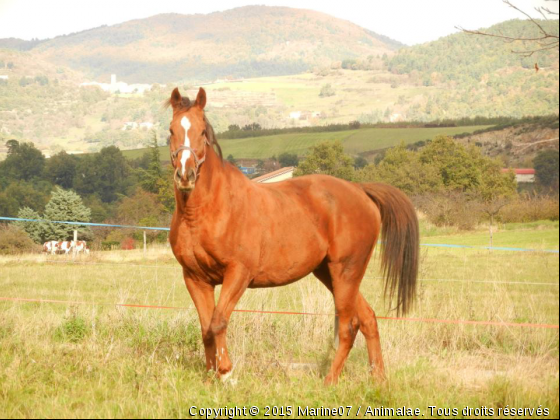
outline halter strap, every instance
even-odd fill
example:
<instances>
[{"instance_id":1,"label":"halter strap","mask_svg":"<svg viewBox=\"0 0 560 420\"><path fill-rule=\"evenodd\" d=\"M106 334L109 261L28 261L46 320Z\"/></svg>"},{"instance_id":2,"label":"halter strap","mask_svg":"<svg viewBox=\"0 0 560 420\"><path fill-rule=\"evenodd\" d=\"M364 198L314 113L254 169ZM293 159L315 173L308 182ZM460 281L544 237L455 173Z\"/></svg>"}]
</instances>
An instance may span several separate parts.
<instances>
[{"instance_id":1,"label":"halter strap","mask_svg":"<svg viewBox=\"0 0 560 420\"><path fill-rule=\"evenodd\" d=\"M210 143L204 134L204 156L199 159L196 153L196 149L183 145L179 146L171 155L173 163L175 161L178 155L182 151L190 151L194 158L195 162L195 183L199 175L200 166L205 162L206 158L206 145L210 146Z\"/></svg>"}]
</instances>

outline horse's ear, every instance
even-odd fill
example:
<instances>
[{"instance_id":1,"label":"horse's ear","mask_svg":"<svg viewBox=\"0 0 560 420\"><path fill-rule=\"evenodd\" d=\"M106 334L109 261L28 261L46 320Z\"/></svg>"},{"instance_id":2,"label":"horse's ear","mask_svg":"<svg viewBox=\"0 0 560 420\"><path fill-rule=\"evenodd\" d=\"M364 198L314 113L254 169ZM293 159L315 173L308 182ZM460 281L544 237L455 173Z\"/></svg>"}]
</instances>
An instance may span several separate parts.
<instances>
[{"instance_id":1,"label":"horse's ear","mask_svg":"<svg viewBox=\"0 0 560 420\"><path fill-rule=\"evenodd\" d=\"M201 87L197 95L196 102L195 104L201 109L203 110L206 104L206 94L205 90Z\"/></svg>"},{"instance_id":2,"label":"horse's ear","mask_svg":"<svg viewBox=\"0 0 560 420\"><path fill-rule=\"evenodd\" d=\"M176 87L173 91L170 98L169 103L172 107L174 111L175 110L180 106L182 105L182 97L180 93L178 88Z\"/></svg>"}]
</instances>

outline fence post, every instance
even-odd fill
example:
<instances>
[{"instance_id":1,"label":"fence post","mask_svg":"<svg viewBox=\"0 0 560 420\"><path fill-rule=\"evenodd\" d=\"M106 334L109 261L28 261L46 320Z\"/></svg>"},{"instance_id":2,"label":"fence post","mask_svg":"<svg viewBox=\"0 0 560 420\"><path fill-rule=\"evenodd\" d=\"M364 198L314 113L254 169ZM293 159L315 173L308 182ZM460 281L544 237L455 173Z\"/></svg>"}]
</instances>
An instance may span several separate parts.
<instances>
[{"instance_id":1,"label":"fence post","mask_svg":"<svg viewBox=\"0 0 560 420\"><path fill-rule=\"evenodd\" d=\"M146 232L144 229L143 234L143 246L144 256L146 255L147 251L147 241Z\"/></svg>"},{"instance_id":2,"label":"fence post","mask_svg":"<svg viewBox=\"0 0 560 420\"><path fill-rule=\"evenodd\" d=\"M78 235L78 231L75 229L73 232L73 245L74 243L73 250L73 258L75 258L77 254L77 245Z\"/></svg>"}]
</instances>

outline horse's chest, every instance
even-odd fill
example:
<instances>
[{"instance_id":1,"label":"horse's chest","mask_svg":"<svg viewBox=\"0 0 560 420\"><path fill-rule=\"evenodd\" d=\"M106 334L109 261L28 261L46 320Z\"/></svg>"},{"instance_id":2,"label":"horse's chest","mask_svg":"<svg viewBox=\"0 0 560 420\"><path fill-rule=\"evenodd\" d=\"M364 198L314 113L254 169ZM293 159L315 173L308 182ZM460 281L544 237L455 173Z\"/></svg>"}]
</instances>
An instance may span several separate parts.
<instances>
[{"instance_id":1,"label":"horse's chest","mask_svg":"<svg viewBox=\"0 0 560 420\"><path fill-rule=\"evenodd\" d=\"M182 228L177 231L175 235L171 235L171 245L178 261L190 275L201 278L212 278L216 279L220 277L220 264L214 259L205 245L201 242L199 232L186 228Z\"/></svg>"}]
</instances>

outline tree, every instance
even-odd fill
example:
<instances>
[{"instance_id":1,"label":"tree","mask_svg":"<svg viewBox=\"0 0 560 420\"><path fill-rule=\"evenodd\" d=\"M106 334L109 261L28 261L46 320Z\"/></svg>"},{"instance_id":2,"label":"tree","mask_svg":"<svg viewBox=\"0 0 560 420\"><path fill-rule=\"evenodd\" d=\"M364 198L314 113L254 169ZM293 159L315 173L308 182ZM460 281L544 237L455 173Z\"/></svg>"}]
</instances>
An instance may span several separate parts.
<instances>
[{"instance_id":1,"label":"tree","mask_svg":"<svg viewBox=\"0 0 560 420\"><path fill-rule=\"evenodd\" d=\"M253 123L243 126L242 130L245 131L257 131L262 130L262 128L260 124L253 122Z\"/></svg>"},{"instance_id":2,"label":"tree","mask_svg":"<svg viewBox=\"0 0 560 420\"><path fill-rule=\"evenodd\" d=\"M490 246L493 246L493 227L495 218L499 213L517 193L517 185L514 172L510 171L506 173L502 173L502 166L499 161L495 160L487 159L482 169L483 173L480 183L477 189L477 196L481 199L483 211L489 216L490 222Z\"/></svg>"},{"instance_id":3,"label":"tree","mask_svg":"<svg viewBox=\"0 0 560 420\"><path fill-rule=\"evenodd\" d=\"M125 197L120 202L117 209L118 219L120 223L133 225L138 224L140 220L148 218L154 218L157 220L164 212L163 206L159 201L157 195L138 188L133 196Z\"/></svg>"},{"instance_id":4,"label":"tree","mask_svg":"<svg viewBox=\"0 0 560 420\"><path fill-rule=\"evenodd\" d=\"M84 205L81 196L70 190L65 190L57 186L51 196L50 200L46 206L44 216L44 220L53 221L91 222L91 210ZM88 226L71 225L47 222L45 228L45 240L71 240L73 237L73 232L76 228L80 238L92 238L92 233Z\"/></svg>"},{"instance_id":5,"label":"tree","mask_svg":"<svg viewBox=\"0 0 560 420\"><path fill-rule=\"evenodd\" d=\"M5 160L0 163L0 177L4 177L15 180L23 180L28 181L34 178L38 178L42 176L45 163L45 158L41 152L35 148L34 143L20 143L15 140L11 140L6 143L8 150L8 154Z\"/></svg>"},{"instance_id":6,"label":"tree","mask_svg":"<svg viewBox=\"0 0 560 420\"><path fill-rule=\"evenodd\" d=\"M335 95L335 92L331 84L326 84L322 86L319 96L322 97L330 97Z\"/></svg>"},{"instance_id":7,"label":"tree","mask_svg":"<svg viewBox=\"0 0 560 420\"><path fill-rule=\"evenodd\" d=\"M157 135L154 131L153 135L152 144L149 151L149 162L147 170L141 170L140 175L140 184L145 191L157 194L159 189L158 185L163 176L161 165L159 149L157 141Z\"/></svg>"},{"instance_id":8,"label":"tree","mask_svg":"<svg viewBox=\"0 0 560 420\"><path fill-rule=\"evenodd\" d=\"M541 186L557 191L559 187L559 158L560 156L558 151L551 150L547 150L539 153L534 160L534 166L536 173L536 178Z\"/></svg>"},{"instance_id":9,"label":"tree","mask_svg":"<svg viewBox=\"0 0 560 420\"><path fill-rule=\"evenodd\" d=\"M65 189L72 188L76 173L77 159L75 156L68 154L64 151L59 152L46 161L45 170L45 177L55 184L60 186Z\"/></svg>"},{"instance_id":10,"label":"tree","mask_svg":"<svg viewBox=\"0 0 560 420\"><path fill-rule=\"evenodd\" d=\"M353 165L354 161L352 157L345 154L341 142L335 142L333 143L325 142L320 144L313 146L311 152L304 161L300 163L293 176L300 176L308 174L325 174L348 180L353 180L355 176Z\"/></svg>"},{"instance_id":11,"label":"tree","mask_svg":"<svg viewBox=\"0 0 560 420\"><path fill-rule=\"evenodd\" d=\"M408 194L414 195L438 192L443 189L443 181L440 172L437 167L429 163L421 161L419 153L408 151L404 144L387 150L383 159L376 165L369 165L358 172L358 179L362 182L381 182L389 184L398 188Z\"/></svg>"},{"instance_id":12,"label":"tree","mask_svg":"<svg viewBox=\"0 0 560 420\"><path fill-rule=\"evenodd\" d=\"M367 159L362 156L359 156L354 159L354 165L355 169L361 169L367 166L368 164L368 163Z\"/></svg>"},{"instance_id":13,"label":"tree","mask_svg":"<svg viewBox=\"0 0 560 420\"><path fill-rule=\"evenodd\" d=\"M80 157L74 180L74 187L78 193L85 195L97 193L103 202L114 202L119 196L124 194L131 180L127 179L130 169L128 162L120 150L114 146L110 146L102 149L98 154Z\"/></svg>"},{"instance_id":14,"label":"tree","mask_svg":"<svg viewBox=\"0 0 560 420\"><path fill-rule=\"evenodd\" d=\"M141 189L137 189L136 193L132 196L123 198L118 207L117 211L120 223L143 226L156 227L168 224L170 217L164 206L159 200L158 195L145 191ZM147 236L150 242L154 241L157 237L162 237L162 232L154 230L146 230ZM141 235L141 232L137 231L133 235ZM137 236L136 239L140 240L142 236Z\"/></svg>"},{"instance_id":15,"label":"tree","mask_svg":"<svg viewBox=\"0 0 560 420\"><path fill-rule=\"evenodd\" d=\"M297 154L293 154L285 152L278 156L278 161L282 167L287 167L292 166L294 167L298 165L299 161Z\"/></svg>"},{"instance_id":16,"label":"tree","mask_svg":"<svg viewBox=\"0 0 560 420\"><path fill-rule=\"evenodd\" d=\"M175 203L174 180L174 168L170 163L165 170L163 177L159 180L157 185L158 187L158 200L164 207L166 212L170 214L174 212L176 201Z\"/></svg>"},{"instance_id":17,"label":"tree","mask_svg":"<svg viewBox=\"0 0 560 420\"><path fill-rule=\"evenodd\" d=\"M25 222L22 221L18 222L14 222L13 224L22 230L26 232L28 235L34 242L39 244L44 243L45 239L46 229L46 223L42 222ZM17 217L21 219L41 220L40 214L33 210L28 207L24 207L19 210Z\"/></svg>"},{"instance_id":18,"label":"tree","mask_svg":"<svg viewBox=\"0 0 560 420\"><path fill-rule=\"evenodd\" d=\"M475 189L479 184L481 179L482 155L479 149L474 147L466 148L461 144L446 136L438 136L420 152L420 160L422 163L434 166L438 171L440 175L444 186L449 190L460 190L464 192Z\"/></svg>"},{"instance_id":19,"label":"tree","mask_svg":"<svg viewBox=\"0 0 560 420\"><path fill-rule=\"evenodd\" d=\"M24 207L29 207L36 211L43 211L44 208L48 200L48 195L51 188L50 184L40 183L30 183L19 181L15 181L8 185L8 186L4 192L5 195L16 201L18 205L18 209Z\"/></svg>"}]
</instances>

